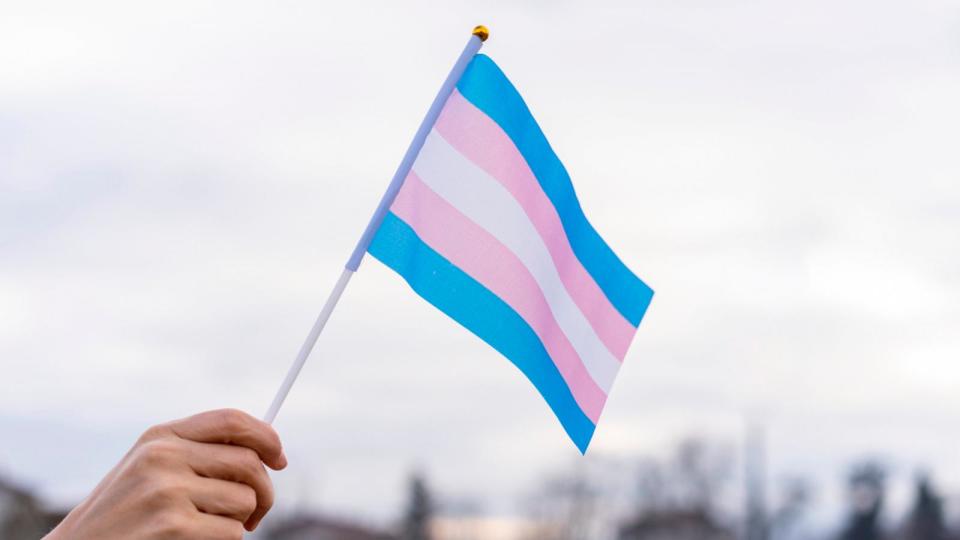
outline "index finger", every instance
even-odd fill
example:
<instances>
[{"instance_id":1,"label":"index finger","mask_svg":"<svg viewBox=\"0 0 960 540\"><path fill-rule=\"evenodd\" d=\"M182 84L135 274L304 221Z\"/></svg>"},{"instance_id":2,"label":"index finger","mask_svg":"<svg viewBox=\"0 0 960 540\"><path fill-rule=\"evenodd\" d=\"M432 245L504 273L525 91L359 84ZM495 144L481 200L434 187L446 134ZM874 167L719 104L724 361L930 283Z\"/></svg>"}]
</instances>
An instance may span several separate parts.
<instances>
[{"instance_id":1,"label":"index finger","mask_svg":"<svg viewBox=\"0 0 960 540\"><path fill-rule=\"evenodd\" d=\"M222 409L202 413L166 424L171 431L180 438L202 443L219 443L246 447L255 450L265 464L275 470L283 469L287 464L279 437L270 425L243 412L235 409Z\"/></svg>"}]
</instances>

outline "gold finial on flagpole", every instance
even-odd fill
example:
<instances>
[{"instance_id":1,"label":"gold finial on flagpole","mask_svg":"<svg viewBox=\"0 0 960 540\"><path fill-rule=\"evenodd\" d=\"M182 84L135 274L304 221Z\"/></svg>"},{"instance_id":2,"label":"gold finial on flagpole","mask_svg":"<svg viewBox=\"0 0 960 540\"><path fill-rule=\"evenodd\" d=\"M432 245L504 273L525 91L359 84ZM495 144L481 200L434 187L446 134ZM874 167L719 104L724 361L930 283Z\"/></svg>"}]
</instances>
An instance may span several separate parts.
<instances>
[{"instance_id":1,"label":"gold finial on flagpole","mask_svg":"<svg viewBox=\"0 0 960 540\"><path fill-rule=\"evenodd\" d=\"M473 29L472 34L476 36L483 42L487 40L489 36L489 30L486 26L478 25Z\"/></svg>"}]
</instances>

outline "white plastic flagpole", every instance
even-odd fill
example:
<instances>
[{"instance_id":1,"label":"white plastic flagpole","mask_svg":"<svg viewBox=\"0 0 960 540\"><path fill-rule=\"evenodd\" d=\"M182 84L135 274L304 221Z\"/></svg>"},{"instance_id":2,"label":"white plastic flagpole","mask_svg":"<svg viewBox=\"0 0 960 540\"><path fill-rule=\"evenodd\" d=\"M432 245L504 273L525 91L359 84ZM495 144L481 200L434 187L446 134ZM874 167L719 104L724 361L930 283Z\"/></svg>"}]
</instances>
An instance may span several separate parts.
<instances>
[{"instance_id":1,"label":"white plastic flagpole","mask_svg":"<svg viewBox=\"0 0 960 540\"><path fill-rule=\"evenodd\" d=\"M357 269L404 181L447 100L470 62L480 49L490 33L485 26L477 26L473 31L470 39L440 89L417 131L390 183L347 263L341 275L329 296L293 363L290 367L268 410L264 416L264 421L272 424L325 326L350 279Z\"/></svg>"},{"instance_id":2,"label":"white plastic flagpole","mask_svg":"<svg viewBox=\"0 0 960 540\"><path fill-rule=\"evenodd\" d=\"M342 294L354 272L345 268L326 301L320 313L277 392L264 418L265 422L272 424L306 361L312 349L319 337Z\"/></svg>"}]
</instances>

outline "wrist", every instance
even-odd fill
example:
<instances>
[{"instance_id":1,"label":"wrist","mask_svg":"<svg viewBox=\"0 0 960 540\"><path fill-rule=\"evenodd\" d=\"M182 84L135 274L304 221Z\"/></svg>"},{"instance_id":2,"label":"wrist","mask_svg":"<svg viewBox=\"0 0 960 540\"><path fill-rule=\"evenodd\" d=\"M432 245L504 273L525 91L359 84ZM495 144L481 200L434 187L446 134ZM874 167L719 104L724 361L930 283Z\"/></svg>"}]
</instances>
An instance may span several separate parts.
<instances>
[{"instance_id":1,"label":"wrist","mask_svg":"<svg viewBox=\"0 0 960 540\"><path fill-rule=\"evenodd\" d=\"M75 534L73 523L77 520L77 515L81 512L86 500L70 511L64 519L52 530L40 540L80 540Z\"/></svg>"}]
</instances>

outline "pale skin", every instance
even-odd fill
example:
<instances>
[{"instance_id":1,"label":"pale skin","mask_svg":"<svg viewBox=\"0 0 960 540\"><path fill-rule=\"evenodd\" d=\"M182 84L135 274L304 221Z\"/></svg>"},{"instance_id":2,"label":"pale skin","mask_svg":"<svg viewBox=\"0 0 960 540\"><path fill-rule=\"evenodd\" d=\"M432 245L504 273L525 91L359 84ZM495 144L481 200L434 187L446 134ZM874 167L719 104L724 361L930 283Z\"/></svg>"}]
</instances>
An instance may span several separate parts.
<instances>
[{"instance_id":1,"label":"pale skin","mask_svg":"<svg viewBox=\"0 0 960 540\"><path fill-rule=\"evenodd\" d=\"M200 414L149 428L84 501L71 511L61 524L43 540L116 540L133 538L147 540L232 540L242 538L245 530L254 530L272 506L274 499L273 487L265 466L277 471L288 465L278 435L269 425L240 411L225 409Z\"/></svg>"}]
</instances>

